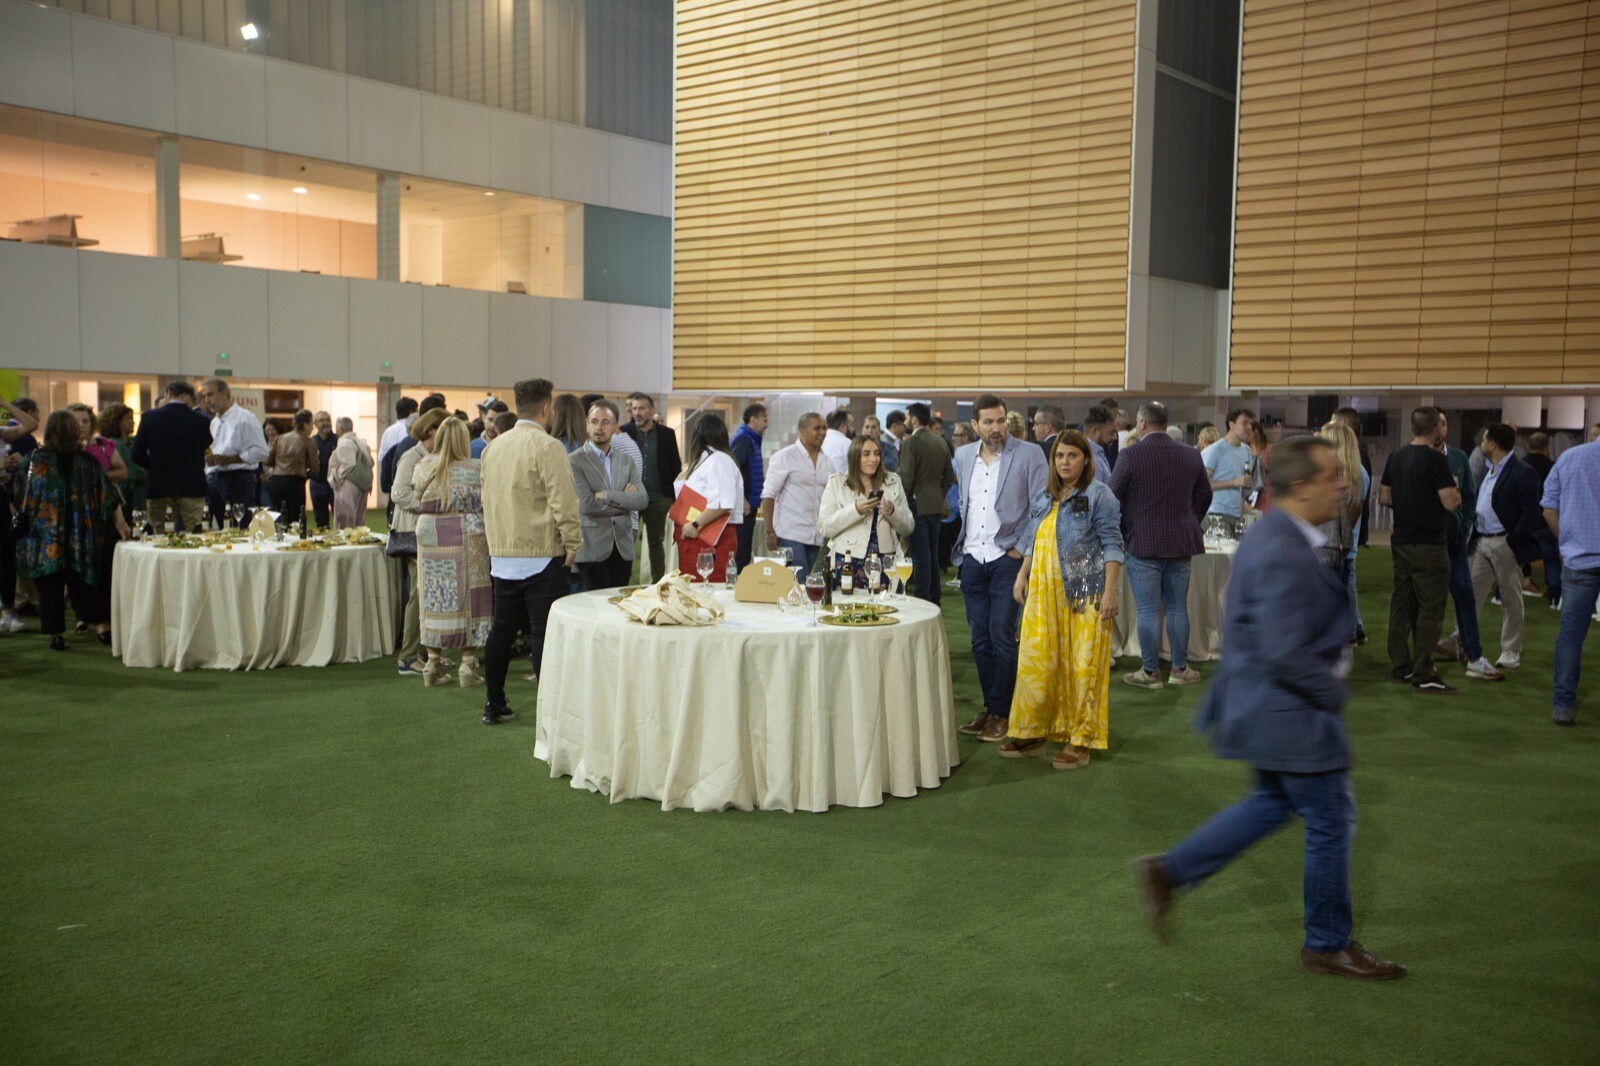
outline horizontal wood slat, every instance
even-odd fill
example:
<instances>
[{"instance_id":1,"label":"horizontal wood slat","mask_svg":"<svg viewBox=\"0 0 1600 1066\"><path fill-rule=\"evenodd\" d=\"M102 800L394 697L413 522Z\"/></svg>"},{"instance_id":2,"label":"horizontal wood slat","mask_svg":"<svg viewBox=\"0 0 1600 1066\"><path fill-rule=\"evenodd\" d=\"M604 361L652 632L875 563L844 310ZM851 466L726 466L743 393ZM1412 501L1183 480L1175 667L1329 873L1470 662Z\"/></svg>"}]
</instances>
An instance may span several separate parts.
<instances>
[{"instance_id":1,"label":"horizontal wood slat","mask_svg":"<svg viewBox=\"0 0 1600 1066\"><path fill-rule=\"evenodd\" d=\"M1246 0L1244 7L1230 387L1285 387L1596 384L1600 377L1600 140L1600 58L1600 11L1591 3L1536 0L1460 3L1447 0L1311 5L1270 0Z\"/></svg>"},{"instance_id":2,"label":"horizontal wood slat","mask_svg":"<svg viewBox=\"0 0 1600 1066\"><path fill-rule=\"evenodd\" d=\"M784 0L679 0L674 276L674 388L686 389L771 388L1118 388L1124 382L1135 5L1122 0L1067 2L850 0L830 5Z\"/></svg>"}]
</instances>

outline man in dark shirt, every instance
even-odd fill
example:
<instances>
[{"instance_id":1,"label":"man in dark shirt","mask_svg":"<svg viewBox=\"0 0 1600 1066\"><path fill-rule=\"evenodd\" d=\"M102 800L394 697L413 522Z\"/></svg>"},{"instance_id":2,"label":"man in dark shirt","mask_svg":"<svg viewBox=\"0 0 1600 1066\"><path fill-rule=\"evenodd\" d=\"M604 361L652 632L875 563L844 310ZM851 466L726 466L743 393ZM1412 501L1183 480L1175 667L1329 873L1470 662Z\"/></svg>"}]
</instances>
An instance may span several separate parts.
<instances>
[{"instance_id":1,"label":"man in dark shirt","mask_svg":"<svg viewBox=\"0 0 1600 1066\"><path fill-rule=\"evenodd\" d=\"M643 464L642 477L649 501L641 517L640 528L645 539L653 578L658 580L666 574L665 542L667 517L675 497L675 482L683 466L674 430L659 421L653 397L641 392L634 392L629 396L628 405L632 419L621 431L631 437L639 447Z\"/></svg>"},{"instance_id":2,"label":"man in dark shirt","mask_svg":"<svg viewBox=\"0 0 1600 1066\"><path fill-rule=\"evenodd\" d=\"M1390 455L1381 480L1380 502L1393 509L1394 523L1391 541L1394 581L1390 608L1388 650L1394 679L1412 684L1416 692L1455 693L1438 675L1431 660L1442 629L1451 568L1447 545L1450 516L1461 505L1461 495L1445 456L1438 450L1444 436L1444 423L1435 407L1417 407L1411 414L1413 440Z\"/></svg>"},{"instance_id":3,"label":"man in dark shirt","mask_svg":"<svg viewBox=\"0 0 1600 1066\"><path fill-rule=\"evenodd\" d=\"M318 467L308 479L316 526L321 529L329 528L334 496L327 479L328 465L340 437L334 433L331 415L325 411L317 411L314 416L315 433L311 439L319 459Z\"/></svg>"},{"instance_id":4,"label":"man in dark shirt","mask_svg":"<svg viewBox=\"0 0 1600 1066\"><path fill-rule=\"evenodd\" d=\"M1548 527L1541 523L1536 534L1544 567L1546 599L1551 609L1556 609L1560 599L1561 562L1557 537ZM1537 472L1541 492L1545 480L1553 467L1554 463L1549 454L1550 444L1549 434L1543 431L1535 431L1529 435L1527 453L1522 460ZM1525 566L1522 573L1529 575L1531 570Z\"/></svg>"}]
</instances>

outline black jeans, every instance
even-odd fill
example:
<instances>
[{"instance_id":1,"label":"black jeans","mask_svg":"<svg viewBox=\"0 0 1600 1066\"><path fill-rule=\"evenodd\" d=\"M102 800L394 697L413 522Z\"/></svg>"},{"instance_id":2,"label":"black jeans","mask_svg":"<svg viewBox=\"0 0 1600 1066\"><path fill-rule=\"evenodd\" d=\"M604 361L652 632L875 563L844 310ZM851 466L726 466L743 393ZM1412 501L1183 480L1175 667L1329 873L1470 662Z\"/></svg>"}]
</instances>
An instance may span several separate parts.
<instances>
[{"instance_id":1,"label":"black jeans","mask_svg":"<svg viewBox=\"0 0 1600 1066\"><path fill-rule=\"evenodd\" d=\"M323 529L329 528L334 499L333 489L324 481L313 481L308 484L312 503L314 520L317 527Z\"/></svg>"},{"instance_id":2,"label":"black jeans","mask_svg":"<svg viewBox=\"0 0 1600 1066\"><path fill-rule=\"evenodd\" d=\"M650 501L641 515L640 528L645 540L653 580L658 581L667 574L665 544L666 519L673 503L672 499L664 498Z\"/></svg>"},{"instance_id":3,"label":"black jeans","mask_svg":"<svg viewBox=\"0 0 1600 1066\"><path fill-rule=\"evenodd\" d=\"M735 561L740 572L749 565L753 557L753 537L755 524L755 512L745 517L745 521L737 526L737 544L735 556Z\"/></svg>"},{"instance_id":4,"label":"black jeans","mask_svg":"<svg viewBox=\"0 0 1600 1066\"><path fill-rule=\"evenodd\" d=\"M39 601L40 628L43 634L52 636L63 634L66 628L65 615L65 600L69 595L75 613L79 621L93 626L102 620L98 613L98 598L95 588L84 582L76 572L68 570L34 579Z\"/></svg>"},{"instance_id":5,"label":"black jeans","mask_svg":"<svg viewBox=\"0 0 1600 1066\"><path fill-rule=\"evenodd\" d=\"M279 522L286 526L294 526L298 525L304 512L306 479L302 476L276 475L269 480L269 487L273 505L280 513Z\"/></svg>"},{"instance_id":6,"label":"black jeans","mask_svg":"<svg viewBox=\"0 0 1600 1066\"><path fill-rule=\"evenodd\" d=\"M614 547L612 553L607 559L590 562L577 563L582 579L583 590L588 591L626 586L631 576L633 561L623 556L619 547Z\"/></svg>"},{"instance_id":7,"label":"black jeans","mask_svg":"<svg viewBox=\"0 0 1600 1066\"><path fill-rule=\"evenodd\" d=\"M218 526L224 526L229 515L230 507L236 502L244 505L246 512L243 522L247 525L258 506L258 476L254 470L237 470L215 473L217 493L210 499L212 515Z\"/></svg>"},{"instance_id":8,"label":"black jeans","mask_svg":"<svg viewBox=\"0 0 1600 1066\"><path fill-rule=\"evenodd\" d=\"M485 651L487 702L490 707L506 707L505 682L511 658L511 649L520 631L527 634L533 671L537 674L541 667L545 633L549 611L554 602L568 591L569 572L559 559L552 559L544 570L530 578L515 580L493 578L494 599L492 624Z\"/></svg>"}]
</instances>

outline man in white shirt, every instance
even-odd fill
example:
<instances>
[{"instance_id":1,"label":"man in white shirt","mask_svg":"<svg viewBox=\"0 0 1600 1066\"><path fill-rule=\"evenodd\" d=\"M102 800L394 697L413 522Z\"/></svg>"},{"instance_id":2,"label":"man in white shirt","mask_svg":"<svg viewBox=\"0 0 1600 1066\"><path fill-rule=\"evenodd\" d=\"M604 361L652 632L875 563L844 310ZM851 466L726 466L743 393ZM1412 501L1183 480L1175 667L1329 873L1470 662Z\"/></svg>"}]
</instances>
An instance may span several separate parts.
<instances>
[{"instance_id":1,"label":"man in white shirt","mask_svg":"<svg viewBox=\"0 0 1600 1066\"><path fill-rule=\"evenodd\" d=\"M649 502L634 460L615 445L617 440L629 439L618 431L621 416L615 404L602 398L595 400L588 410L587 426L589 441L569 456L582 519L583 543L575 559L586 591L627 586L632 574L634 544L632 520Z\"/></svg>"},{"instance_id":2,"label":"man in white shirt","mask_svg":"<svg viewBox=\"0 0 1600 1066\"><path fill-rule=\"evenodd\" d=\"M393 447L405 437L416 418L418 410L418 401L412 398L402 396L396 403L396 421L388 426L382 433L376 458L380 460Z\"/></svg>"},{"instance_id":3,"label":"man in white shirt","mask_svg":"<svg viewBox=\"0 0 1600 1066\"><path fill-rule=\"evenodd\" d=\"M202 383L200 394L202 400L213 415L211 423L212 442L211 453L207 459L208 471L217 478L218 497L213 503L213 516L219 526L224 524L228 509L237 502L253 512L258 499L257 467L268 457L268 448L261 425L256 417L232 401L230 388L223 379L212 377Z\"/></svg>"},{"instance_id":4,"label":"man in white shirt","mask_svg":"<svg viewBox=\"0 0 1600 1066\"><path fill-rule=\"evenodd\" d=\"M782 546L790 549L794 566L802 566L810 572L822 547L818 526L822 494L834 469L822 450L826 431L822 415L810 411L798 419L798 440L774 453L766 465L762 492L761 511L766 530L767 550L773 551Z\"/></svg>"},{"instance_id":5,"label":"man in white shirt","mask_svg":"<svg viewBox=\"0 0 1600 1066\"><path fill-rule=\"evenodd\" d=\"M848 409L840 408L830 413L826 420L826 432L821 448L832 464L835 472L847 473L848 455L853 433L853 419Z\"/></svg>"}]
</instances>

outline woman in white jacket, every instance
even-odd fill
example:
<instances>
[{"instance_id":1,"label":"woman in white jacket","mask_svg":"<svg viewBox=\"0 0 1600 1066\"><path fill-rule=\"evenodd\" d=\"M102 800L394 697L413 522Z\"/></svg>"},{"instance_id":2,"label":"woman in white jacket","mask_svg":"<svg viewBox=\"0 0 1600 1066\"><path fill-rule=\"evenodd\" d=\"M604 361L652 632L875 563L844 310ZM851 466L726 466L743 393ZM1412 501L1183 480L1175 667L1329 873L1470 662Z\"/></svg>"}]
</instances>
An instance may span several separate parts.
<instances>
[{"instance_id":1,"label":"woman in white jacket","mask_svg":"<svg viewBox=\"0 0 1600 1066\"><path fill-rule=\"evenodd\" d=\"M830 553L830 561L837 575L847 558L857 573L869 555L893 555L901 547L901 539L910 535L915 525L915 517L907 501L899 476L884 469L880 444L871 438L857 437L849 447L846 472L832 475L823 493L819 510L819 526Z\"/></svg>"}]
</instances>

